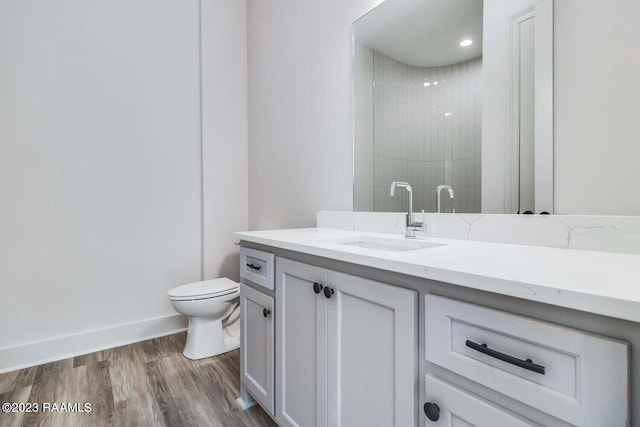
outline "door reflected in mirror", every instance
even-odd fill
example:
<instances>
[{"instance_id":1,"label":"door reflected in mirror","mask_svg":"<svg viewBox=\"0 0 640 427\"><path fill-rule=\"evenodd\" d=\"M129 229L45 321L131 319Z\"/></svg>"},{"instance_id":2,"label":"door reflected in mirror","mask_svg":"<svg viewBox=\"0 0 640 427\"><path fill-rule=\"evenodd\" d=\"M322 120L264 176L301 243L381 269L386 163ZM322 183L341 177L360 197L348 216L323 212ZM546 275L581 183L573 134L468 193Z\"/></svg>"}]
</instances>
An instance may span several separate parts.
<instances>
[{"instance_id":1,"label":"door reflected in mirror","mask_svg":"<svg viewBox=\"0 0 640 427\"><path fill-rule=\"evenodd\" d=\"M553 181L551 16L550 1L470 0L387 0L353 24L354 114L354 209L360 211L405 211L407 201L402 197L389 197L389 186L392 181L407 181L413 186L414 210L430 212L490 213L553 212ZM438 196L438 188L450 188L455 195L452 199L448 190Z\"/></svg>"}]
</instances>

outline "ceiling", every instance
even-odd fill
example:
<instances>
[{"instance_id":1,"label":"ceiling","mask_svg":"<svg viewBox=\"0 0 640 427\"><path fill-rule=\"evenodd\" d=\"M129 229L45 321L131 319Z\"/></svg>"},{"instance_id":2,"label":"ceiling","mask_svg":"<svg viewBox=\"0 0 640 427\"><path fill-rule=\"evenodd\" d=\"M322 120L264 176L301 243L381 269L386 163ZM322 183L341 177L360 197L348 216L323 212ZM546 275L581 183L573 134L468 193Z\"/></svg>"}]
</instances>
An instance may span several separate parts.
<instances>
[{"instance_id":1,"label":"ceiling","mask_svg":"<svg viewBox=\"0 0 640 427\"><path fill-rule=\"evenodd\" d=\"M354 33L355 41L406 64L423 67L443 66L462 62L482 55L482 18L483 0L387 0L354 23ZM474 41L470 47L460 47L460 42L465 39L470 39Z\"/></svg>"}]
</instances>

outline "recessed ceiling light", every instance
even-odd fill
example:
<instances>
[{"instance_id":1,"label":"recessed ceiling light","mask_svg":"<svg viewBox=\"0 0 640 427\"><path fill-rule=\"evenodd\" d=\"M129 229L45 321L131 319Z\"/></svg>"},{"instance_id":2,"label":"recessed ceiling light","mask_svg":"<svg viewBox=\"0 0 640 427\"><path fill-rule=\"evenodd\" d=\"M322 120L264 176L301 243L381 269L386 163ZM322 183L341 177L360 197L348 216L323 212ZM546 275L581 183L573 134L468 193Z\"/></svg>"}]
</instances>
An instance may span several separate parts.
<instances>
[{"instance_id":1,"label":"recessed ceiling light","mask_svg":"<svg viewBox=\"0 0 640 427\"><path fill-rule=\"evenodd\" d=\"M465 39L461 41L460 44L461 47L467 47L473 44L473 40L469 39Z\"/></svg>"},{"instance_id":2,"label":"recessed ceiling light","mask_svg":"<svg viewBox=\"0 0 640 427\"><path fill-rule=\"evenodd\" d=\"M438 81L434 81L436 82L433 82L433 85L438 85Z\"/></svg>"},{"instance_id":3,"label":"recessed ceiling light","mask_svg":"<svg viewBox=\"0 0 640 427\"><path fill-rule=\"evenodd\" d=\"M427 87L431 85L431 83L429 82L424 82L424 87Z\"/></svg>"},{"instance_id":4,"label":"recessed ceiling light","mask_svg":"<svg viewBox=\"0 0 640 427\"><path fill-rule=\"evenodd\" d=\"M445 117L450 117L452 114L452 112L446 112L445 115Z\"/></svg>"}]
</instances>

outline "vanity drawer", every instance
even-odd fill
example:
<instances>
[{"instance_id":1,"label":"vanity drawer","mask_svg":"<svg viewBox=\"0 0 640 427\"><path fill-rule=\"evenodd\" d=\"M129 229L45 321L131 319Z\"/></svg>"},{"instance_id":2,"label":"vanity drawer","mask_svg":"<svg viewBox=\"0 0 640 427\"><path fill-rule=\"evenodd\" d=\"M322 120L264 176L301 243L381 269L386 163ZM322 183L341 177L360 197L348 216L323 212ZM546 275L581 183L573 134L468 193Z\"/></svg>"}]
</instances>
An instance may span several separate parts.
<instances>
[{"instance_id":1,"label":"vanity drawer","mask_svg":"<svg viewBox=\"0 0 640 427\"><path fill-rule=\"evenodd\" d=\"M241 248L240 255L240 276L245 279L255 284L274 291L274 267L275 255L270 253L247 248Z\"/></svg>"},{"instance_id":2,"label":"vanity drawer","mask_svg":"<svg viewBox=\"0 0 640 427\"><path fill-rule=\"evenodd\" d=\"M628 343L596 336L575 330L475 305L429 294L425 298L425 355L427 360L569 423L582 426L625 425L628 418Z\"/></svg>"},{"instance_id":3,"label":"vanity drawer","mask_svg":"<svg viewBox=\"0 0 640 427\"><path fill-rule=\"evenodd\" d=\"M445 381L439 379L431 375L425 375L425 392L426 404L422 407L425 415L425 427L447 426L484 427L542 427L541 425L512 413L501 407L474 394Z\"/></svg>"}]
</instances>

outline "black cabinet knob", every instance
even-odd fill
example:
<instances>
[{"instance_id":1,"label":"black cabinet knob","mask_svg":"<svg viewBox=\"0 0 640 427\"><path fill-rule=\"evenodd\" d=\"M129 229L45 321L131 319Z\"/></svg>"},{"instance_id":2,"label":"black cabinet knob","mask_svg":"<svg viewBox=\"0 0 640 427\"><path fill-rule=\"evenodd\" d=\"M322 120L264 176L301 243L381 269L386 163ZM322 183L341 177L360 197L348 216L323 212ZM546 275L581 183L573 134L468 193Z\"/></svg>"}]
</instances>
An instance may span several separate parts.
<instances>
[{"instance_id":1,"label":"black cabinet knob","mask_svg":"<svg viewBox=\"0 0 640 427\"><path fill-rule=\"evenodd\" d=\"M427 402L426 404L425 402L423 409L425 413L425 414L429 420L435 422L439 420L439 408L437 404L429 402Z\"/></svg>"},{"instance_id":2,"label":"black cabinet knob","mask_svg":"<svg viewBox=\"0 0 640 427\"><path fill-rule=\"evenodd\" d=\"M318 294L322 291L323 287L324 286L316 282L314 282L313 285L313 289L316 294Z\"/></svg>"},{"instance_id":3,"label":"black cabinet knob","mask_svg":"<svg viewBox=\"0 0 640 427\"><path fill-rule=\"evenodd\" d=\"M334 294L334 289L329 287L325 287L324 290L324 295L327 299L332 297L331 296Z\"/></svg>"},{"instance_id":4,"label":"black cabinet knob","mask_svg":"<svg viewBox=\"0 0 640 427\"><path fill-rule=\"evenodd\" d=\"M266 319L271 313L271 311L269 309L265 308L263 308L263 315Z\"/></svg>"}]
</instances>

